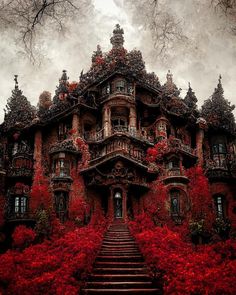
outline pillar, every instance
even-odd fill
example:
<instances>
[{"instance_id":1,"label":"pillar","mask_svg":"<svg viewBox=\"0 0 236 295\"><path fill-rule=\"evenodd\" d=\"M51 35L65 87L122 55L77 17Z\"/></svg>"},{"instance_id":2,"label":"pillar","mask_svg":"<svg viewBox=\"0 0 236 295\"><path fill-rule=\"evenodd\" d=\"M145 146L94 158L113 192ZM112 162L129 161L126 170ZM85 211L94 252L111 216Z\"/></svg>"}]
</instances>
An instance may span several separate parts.
<instances>
[{"instance_id":1,"label":"pillar","mask_svg":"<svg viewBox=\"0 0 236 295\"><path fill-rule=\"evenodd\" d=\"M103 111L103 125L104 133L104 137L108 137L110 134L110 126L111 122L110 117L110 109L107 107L105 107Z\"/></svg>"},{"instance_id":2,"label":"pillar","mask_svg":"<svg viewBox=\"0 0 236 295\"><path fill-rule=\"evenodd\" d=\"M81 133L80 126L79 115L78 113L74 113L73 115L72 122L72 129L76 131L75 135L78 136L82 135L79 133Z\"/></svg>"},{"instance_id":3,"label":"pillar","mask_svg":"<svg viewBox=\"0 0 236 295\"><path fill-rule=\"evenodd\" d=\"M204 162L203 153L203 146L204 134L204 130L205 130L207 126L206 122L203 118L199 118L197 121L198 126L199 128L196 134L196 154L198 158L198 165L201 166L202 166Z\"/></svg>"},{"instance_id":4,"label":"pillar","mask_svg":"<svg viewBox=\"0 0 236 295\"><path fill-rule=\"evenodd\" d=\"M42 164L42 134L41 130L37 130L35 133L34 144L34 168L35 170L36 166L41 166Z\"/></svg>"},{"instance_id":5,"label":"pillar","mask_svg":"<svg viewBox=\"0 0 236 295\"><path fill-rule=\"evenodd\" d=\"M130 109L129 120L129 124L130 130L136 130L136 126L137 118L135 106L131 106Z\"/></svg>"}]
</instances>

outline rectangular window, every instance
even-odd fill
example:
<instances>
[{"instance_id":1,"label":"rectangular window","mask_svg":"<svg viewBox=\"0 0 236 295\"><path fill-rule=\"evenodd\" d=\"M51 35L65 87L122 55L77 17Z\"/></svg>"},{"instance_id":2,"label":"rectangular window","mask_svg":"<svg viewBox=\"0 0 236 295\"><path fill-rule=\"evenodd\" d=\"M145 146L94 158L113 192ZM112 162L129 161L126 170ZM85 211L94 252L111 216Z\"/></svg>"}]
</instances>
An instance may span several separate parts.
<instances>
[{"instance_id":1,"label":"rectangular window","mask_svg":"<svg viewBox=\"0 0 236 295\"><path fill-rule=\"evenodd\" d=\"M121 80L119 81L117 81L116 86L116 91L121 92L125 92L125 81Z\"/></svg>"}]
</instances>

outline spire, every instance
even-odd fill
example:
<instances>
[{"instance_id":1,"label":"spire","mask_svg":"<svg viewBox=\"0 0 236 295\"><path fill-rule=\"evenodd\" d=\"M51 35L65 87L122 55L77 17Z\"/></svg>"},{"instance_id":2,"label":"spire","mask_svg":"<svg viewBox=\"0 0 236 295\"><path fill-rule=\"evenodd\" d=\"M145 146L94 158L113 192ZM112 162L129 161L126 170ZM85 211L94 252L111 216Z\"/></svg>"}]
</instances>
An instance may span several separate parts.
<instances>
[{"instance_id":1,"label":"spire","mask_svg":"<svg viewBox=\"0 0 236 295\"><path fill-rule=\"evenodd\" d=\"M177 87L173 81L173 75L169 69L166 76L167 81L166 82L163 86L164 92L169 96L173 96L178 97L180 93L179 89Z\"/></svg>"},{"instance_id":2,"label":"spire","mask_svg":"<svg viewBox=\"0 0 236 295\"><path fill-rule=\"evenodd\" d=\"M169 69L166 76L167 82L165 82L169 85L173 84L173 73L172 75L170 70Z\"/></svg>"},{"instance_id":3,"label":"spire","mask_svg":"<svg viewBox=\"0 0 236 295\"><path fill-rule=\"evenodd\" d=\"M202 107L202 112L201 110L202 115L207 121L209 126L212 128L220 130L227 131L232 134L234 134L236 129L235 119L234 116L233 111L235 108L235 106L231 104L228 100L224 98L224 92L222 84L222 78L220 74L219 76L218 83L211 97L205 101Z\"/></svg>"},{"instance_id":4,"label":"spire","mask_svg":"<svg viewBox=\"0 0 236 295\"><path fill-rule=\"evenodd\" d=\"M195 95L195 92L192 90L190 82L188 82L188 90L184 99L184 101L189 108L193 108L196 109L197 107L197 99Z\"/></svg>"},{"instance_id":5,"label":"spire","mask_svg":"<svg viewBox=\"0 0 236 295\"><path fill-rule=\"evenodd\" d=\"M102 54L101 46L99 45L97 45L97 50L93 52L92 58L92 62L95 63L100 59L103 57L103 52Z\"/></svg>"},{"instance_id":6,"label":"spire","mask_svg":"<svg viewBox=\"0 0 236 295\"><path fill-rule=\"evenodd\" d=\"M64 70L62 71L62 75L60 79L59 80L60 83L67 83L67 82L69 79L68 75L67 77L67 72L68 71Z\"/></svg>"},{"instance_id":7,"label":"spire","mask_svg":"<svg viewBox=\"0 0 236 295\"><path fill-rule=\"evenodd\" d=\"M123 48L124 40L124 36L123 38L124 31L120 26L118 23L113 31L113 35L110 40L111 43L113 47L113 49L118 49Z\"/></svg>"},{"instance_id":8,"label":"spire","mask_svg":"<svg viewBox=\"0 0 236 295\"><path fill-rule=\"evenodd\" d=\"M14 75L15 86L13 90L12 89L12 94L11 96L7 101L5 116L4 121L4 128L7 130L13 127L23 127L31 123L35 116L35 108L31 106L30 102L27 99L23 94L22 90L19 89L18 80L18 75Z\"/></svg>"},{"instance_id":9,"label":"spire","mask_svg":"<svg viewBox=\"0 0 236 295\"><path fill-rule=\"evenodd\" d=\"M57 88L56 92L57 94L62 93L68 93L68 83L69 77L67 76L67 72L68 71L64 70L62 71L62 75L60 79L59 80L59 86Z\"/></svg>"},{"instance_id":10,"label":"spire","mask_svg":"<svg viewBox=\"0 0 236 295\"><path fill-rule=\"evenodd\" d=\"M14 75L15 87L15 89L18 89L18 75Z\"/></svg>"}]
</instances>

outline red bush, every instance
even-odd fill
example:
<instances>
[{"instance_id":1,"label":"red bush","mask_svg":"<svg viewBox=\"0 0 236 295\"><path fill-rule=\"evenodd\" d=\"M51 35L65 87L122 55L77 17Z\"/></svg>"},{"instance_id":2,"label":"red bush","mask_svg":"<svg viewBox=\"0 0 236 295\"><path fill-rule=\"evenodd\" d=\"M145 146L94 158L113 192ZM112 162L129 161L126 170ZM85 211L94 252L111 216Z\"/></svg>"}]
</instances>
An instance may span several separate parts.
<instances>
[{"instance_id":1,"label":"red bush","mask_svg":"<svg viewBox=\"0 0 236 295\"><path fill-rule=\"evenodd\" d=\"M14 246L18 248L22 249L30 245L34 240L36 236L36 233L31 229L23 225L20 225L16 227L12 235L13 243Z\"/></svg>"},{"instance_id":2,"label":"red bush","mask_svg":"<svg viewBox=\"0 0 236 295\"><path fill-rule=\"evenodd\" d=\"M67 233L62 237L49 241L47 240L40 244L34 245L27 248L22 252L14 251L10 250L0 256L0 293L19 295L30 295L32 294L37 295L46 294L51 295L78 294L82 283L82 280L86 278L86 274L91 271L93 263L101 244L105 227L106 226L95 227L91 225L74 230Z\"/></svg>"},{"instance_id":3,"label":"red bush","mask_svg":"<svg viewBox=\"0 0 236 295\"><path fill-rule=\"evenodd\" d=\"M48 179L44 175L42 167L40 165L36 165L35 173L31 190L31 195L30 193L31 201L31 209L35 211L40 208L50 208L52 205L52 201L51 194L49 190L49 183Z\"/></svg>"},{"instance_id":4,"label":"red bush","mask_svg":"<svg viewBox=\"0 0 236 295\"><path fill-rule=\"evenodd\" d=\"M160 281L162 282L164 294L175 294L179 295L186 294L210 294L214 295L219 294L234 294L236 287L235 279L236 267L235 255L236 245L235 241L231 240L211 245L204 246L202 245L197 247L183 241L179 234L166 227L150 227L149 222L145 227L144 223L140 229L140 220L130 223L130 227L131 231L135 236L141 250L150 269L151 274Z\"/></svg>"}]
</instances>

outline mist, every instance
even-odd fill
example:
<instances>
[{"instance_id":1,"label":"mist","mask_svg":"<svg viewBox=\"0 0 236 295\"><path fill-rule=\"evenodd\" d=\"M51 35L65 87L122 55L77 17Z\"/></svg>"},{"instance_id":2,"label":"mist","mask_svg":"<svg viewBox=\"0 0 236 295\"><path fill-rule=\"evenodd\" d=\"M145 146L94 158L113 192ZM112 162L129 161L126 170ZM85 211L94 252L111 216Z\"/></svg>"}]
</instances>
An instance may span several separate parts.
<instances>
[{"instance_id":1,"label":"mist","mask_svg":"<svg viewBox=\"0 0 236 295\"><path fill-rule=\"evenodd\" d=\"M225 96L232 104L236 104L236 85L235 81L236 75L236 37L230 31L227 19L210 9L208 1L190 1L186 0L160 1L163 11L167 11L180 21L183 34L186 38L182 40L174 40L170 45L164 57L158 54L154 44L153 35L148 23L149 10L139 8L146 1L94 0L89 10L85 13L68 21L66 28L63 32L55 32L46 27L41 35L38 44L39 54L35 64L31 63L29 59L24 55L15 31L8 29L0 28L1 39L0 48L0 83L1 87L0 98L0 123L4 116L3 110L14 86L14 74L18 74L19 86L23 93L33 105L37 104L39 95L46 89L54 95L55 90L63 69L67 70L70 81L78 81L81 70L87 71L90 66L92 54L98 43L104 52L111 48L110 40L115 24L119 23L124 30L125 48L129 50L135 48L141 50L148 71L154 71L160 79L161 83L165 82L167 70L171 70L175 84L182 89L181 94L184 98L189 81L196 94L200 106L204 100L211 96L218 82L219 73L221 74Z\"/></svg>"}]
</instances>

